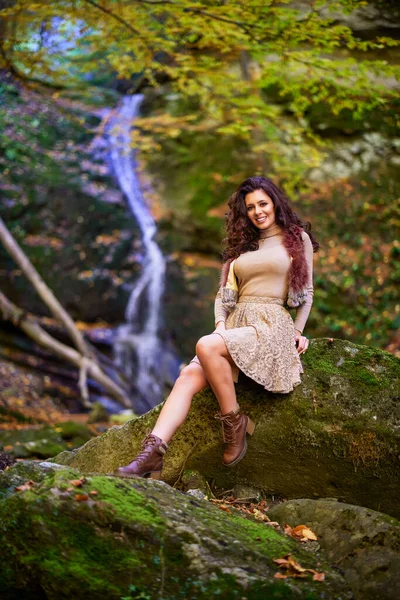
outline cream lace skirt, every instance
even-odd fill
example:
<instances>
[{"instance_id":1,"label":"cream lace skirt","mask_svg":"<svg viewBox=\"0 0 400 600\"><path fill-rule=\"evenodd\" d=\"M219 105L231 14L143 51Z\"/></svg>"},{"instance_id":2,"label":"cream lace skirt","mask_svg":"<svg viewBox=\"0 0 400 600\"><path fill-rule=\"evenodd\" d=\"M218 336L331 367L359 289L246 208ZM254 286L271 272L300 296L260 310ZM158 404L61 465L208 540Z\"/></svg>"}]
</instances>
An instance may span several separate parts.
<instances>
[{"instance_id":1,"label":"cream lace skirt","mask_svg":"<svg viewBox=\"0 0 400 600\"><path fill-rule=\"evenodd\" d=\"M295 386L301 383L300 375L304 372L300 358L295 345L295 330L292 318L288 311L283 307L283 300L275 298L269 298L254 296L241 296L226 320L226 330L217 332L224 340L235 365L232 369L233 380L237 383L239 370L269 391L277 393L287 393L293 390ZM197 356L191 361L200 363Z\"/></svg>"}]
</instances>

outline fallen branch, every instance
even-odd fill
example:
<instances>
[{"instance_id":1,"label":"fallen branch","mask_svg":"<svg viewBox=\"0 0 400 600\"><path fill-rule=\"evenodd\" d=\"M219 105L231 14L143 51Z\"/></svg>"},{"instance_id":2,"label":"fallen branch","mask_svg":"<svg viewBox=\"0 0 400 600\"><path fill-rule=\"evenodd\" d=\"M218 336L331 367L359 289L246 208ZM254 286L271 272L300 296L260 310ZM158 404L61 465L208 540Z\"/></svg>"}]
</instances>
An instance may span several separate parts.
<instances>
[{"instance_id":1,"label":"fallen branch","mask_svg":"<svg viewBox=\"0 0 400 600\"><path fill-rule=\"evenodd\" d=\"M47 333L38 323L32 315L26 313L6 298L7 297L0 291L0 312L4 320L10 321L22 330L32 339L40 345L50 350L63 359L75 365L82 373L82 369L85 374L80 376L80 381L85 385L86 374L88 374L96 381L103 386L106 391L122 405L127 408L131 408L131 403L123 390L110 378L103 372L97 362L91 358L83 356L76 350L60 342Z\"/></svg>"},{"instance_id":2,"label":"fallen branch","mask_svg":"<svg viewBox=\"0 0 400 600\"><path fill-rule=\"evenodd\" d=\"M87 408L91 408L91 404L89 400L89 394L87 382L88 360L85 356L82 360L82 364L80 369L79 378L79 386L83 405Z\"/></svg>"},{"instance_id":3,"label":"fallen branch","mask_svg":"<svg viewBox=\"0 0 400 600\"><path fill-rule=\"evenodd\" d=\"M86 343L81 333L77 328L73 320L54 295L11 234L2 219L0 217L0 240L5 248L16 263L35 288L38 293L56 319L63 323L76 348L85 356L91 357L92 353L89 347Z\"/></svg>"}]
</instances>

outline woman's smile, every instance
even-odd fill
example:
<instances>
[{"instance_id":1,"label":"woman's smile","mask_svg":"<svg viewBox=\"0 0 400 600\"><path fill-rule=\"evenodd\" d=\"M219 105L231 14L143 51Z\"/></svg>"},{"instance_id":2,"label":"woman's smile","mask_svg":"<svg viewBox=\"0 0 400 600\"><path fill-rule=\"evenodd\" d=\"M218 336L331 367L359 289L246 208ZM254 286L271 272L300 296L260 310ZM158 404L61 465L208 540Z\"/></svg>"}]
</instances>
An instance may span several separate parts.
<instances>
[{"instance_id":1,"label":"woman's smile","mask_svg":"<svg viewBox=\"0 0 400 600\"><path fill-rule=\"evenodd\" d=\"M247 214L251 222L259 229L265 230L271 227L275 222L275 209L273 201L263 190L256 190L246 195L245 200L247 210Z\"/></svg>"}]
</instances>

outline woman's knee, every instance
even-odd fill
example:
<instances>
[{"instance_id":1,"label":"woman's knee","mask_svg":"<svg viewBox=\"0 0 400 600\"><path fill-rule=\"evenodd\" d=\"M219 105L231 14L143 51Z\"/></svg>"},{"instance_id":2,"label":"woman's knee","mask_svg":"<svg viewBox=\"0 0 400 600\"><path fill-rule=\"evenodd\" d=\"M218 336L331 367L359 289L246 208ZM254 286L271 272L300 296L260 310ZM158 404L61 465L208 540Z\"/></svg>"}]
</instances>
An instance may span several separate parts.
<instances>
[{"instance_id":1,"label":"woman's knee","mask_svg":"<svg viewBox=\"0 0 400 600\"><path fill-rule=\"evenodd\" d=\"M185 381L189 383L195 387L206 387L207 383L202 367L196 362L191 362L180 371L179 378L180 381Z\"/></svg>"},{"instance_id":2,"label":"woman's knee","mask_svg":"<svg viewBox=\"0 0 400 600\"><path fill-rule=\"evenodd\" d=\"M208 355L215 352L217 347L217 341L215 338L218 336L208 335L199 339L196 345L196 352L197 356L202 357L200 356Z\"/></svg>"}]
</instances>

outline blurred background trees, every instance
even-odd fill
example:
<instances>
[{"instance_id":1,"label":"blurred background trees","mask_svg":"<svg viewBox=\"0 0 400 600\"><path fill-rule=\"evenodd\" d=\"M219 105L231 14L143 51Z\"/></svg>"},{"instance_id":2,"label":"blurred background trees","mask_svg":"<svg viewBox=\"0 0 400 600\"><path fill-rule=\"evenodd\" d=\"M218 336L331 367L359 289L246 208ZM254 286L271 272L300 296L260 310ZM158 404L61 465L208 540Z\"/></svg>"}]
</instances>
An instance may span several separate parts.
<instances>
[{"instance_id":1,"label":"blurred background trees","mask_svg":"<svg viewBox=\"0 0 400 600\"><path fill-rule=\"evenodd\" d=\"M342 337L399 352L400 301L399 184L400 141L399 128L399 9L394 1L333 0L329 2L141 0L88 0L36 2L0 2L0 125L1 213L21 245L76 320L110 324L121 322L130 287L140 269L140 240L134 223L129 220L120 194L102 156L93 152L93 141L105 127L104 108L116 106L122 94L144 93L143 111L132 134L132 145L140 149L142 183L159 226L159 241L168 259L165 324L184 361L192 358L196 339L213 326L212 303L216 291L226 199L243 178L258 172L273 178L288 191L300 216L311 221L322 246L315 263L315 302L306 331L307 335ZM10 298L41 315L43 308L29 292L19 272L2 250L0 284Z\"/></svg>"}]
</instances>

